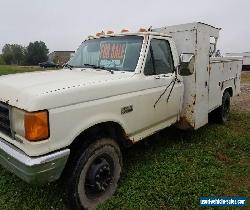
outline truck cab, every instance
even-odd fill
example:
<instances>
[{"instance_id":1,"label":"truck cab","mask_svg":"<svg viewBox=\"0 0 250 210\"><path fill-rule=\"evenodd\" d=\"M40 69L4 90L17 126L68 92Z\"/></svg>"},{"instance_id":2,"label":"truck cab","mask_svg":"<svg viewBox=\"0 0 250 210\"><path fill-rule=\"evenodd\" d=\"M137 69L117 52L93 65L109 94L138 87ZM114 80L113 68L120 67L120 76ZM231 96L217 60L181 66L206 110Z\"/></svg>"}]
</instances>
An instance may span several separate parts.
<instances>
[{"instance_id":1,"label":"truck cab","mask_svg":"<svg viewBox=\"0 0 250 210\"><path fill-rule=\"evenodd\" d=\"M153 133L159 129L170 125L178 121L180 111L182 107L182 101L184 89L183 81L177 70L179 67L179 57L173 39L169 36L164 34L153 32L139 32L135 33L124 33L115 35L103 36L96 38L91 38L82 44L76 53L74 58L69 63L70 66L84 68L85 66L98 69L101 66L105 71L110 70L111 74L123 76L127 75L131 75L130 79L126 81L126 87L115 90L111 87L110 92L122 91L124 99L118 99L119 103L118 107L113 107L111 112L117 111L117 121L121 123L130 139L134 142L138 141ZM83 57L84 51L88 51L87 55L93 57Z\"/></svg>"}]
</instances>

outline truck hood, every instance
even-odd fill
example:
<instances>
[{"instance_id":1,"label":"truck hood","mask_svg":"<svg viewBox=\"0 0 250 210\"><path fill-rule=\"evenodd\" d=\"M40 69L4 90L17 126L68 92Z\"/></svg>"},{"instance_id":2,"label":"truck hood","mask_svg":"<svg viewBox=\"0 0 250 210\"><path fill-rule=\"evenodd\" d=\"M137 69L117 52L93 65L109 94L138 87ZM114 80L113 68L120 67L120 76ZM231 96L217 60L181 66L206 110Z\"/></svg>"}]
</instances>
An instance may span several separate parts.
<instances>
[{"instance_id":1,"label":"truck hood","mask_svg":"<svg viewBox=\"0 0 250 210\"><path fill-rule=\"evenodd\" d=\"M26 73L2 76L0 78L0 101L25 110L28 111L35 111L60 107L72 104L94 100L119 94L121 93L129 91L119 86L124 86L129 78L133 77L134 73L128 72L116 72L113 74L107 71L97 71L89 69L81 70L68 70L65 69L61 70Z\"/></svg>"}]
</instances>

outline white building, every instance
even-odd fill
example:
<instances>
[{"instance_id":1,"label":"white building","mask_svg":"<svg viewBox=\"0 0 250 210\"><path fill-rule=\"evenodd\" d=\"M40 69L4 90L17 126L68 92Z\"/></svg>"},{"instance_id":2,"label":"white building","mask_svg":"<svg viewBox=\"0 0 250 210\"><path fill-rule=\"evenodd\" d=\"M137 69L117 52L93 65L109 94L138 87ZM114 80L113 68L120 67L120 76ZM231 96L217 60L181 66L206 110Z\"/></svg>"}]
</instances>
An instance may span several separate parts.
<instances>
[{"instance_id":1,"label":"white building","mask_svg":"<svg viewBox=\"0 0 250 210\"><path fill-rule=\"evenodd\" d=\"M243 64L242 69L245 70L250 70L250 52L245 52L241 53L226 53L226 55L224 56L229 57L241 57L243 60Z\"/></svg>"}]
</instances>

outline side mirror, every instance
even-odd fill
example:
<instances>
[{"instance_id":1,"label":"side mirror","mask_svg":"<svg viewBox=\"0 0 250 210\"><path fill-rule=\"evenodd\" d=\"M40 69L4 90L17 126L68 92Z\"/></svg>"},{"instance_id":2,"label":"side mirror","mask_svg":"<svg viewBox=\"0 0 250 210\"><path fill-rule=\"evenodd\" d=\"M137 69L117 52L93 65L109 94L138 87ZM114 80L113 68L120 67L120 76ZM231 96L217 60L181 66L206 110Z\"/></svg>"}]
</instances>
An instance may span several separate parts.
<instances>
[{"instance_id":1,"label":"side mirror","mask_svg":"<svg viewBox=\"0 0 250 210\"><path fill-rule=\"evenodd\" d=\"M182 76L188 76L193 74L194 70L194 63L195 59L194 54L190 53L182 53L180 56L180 63L179 74Z\"/></svg>"}]
</instances>

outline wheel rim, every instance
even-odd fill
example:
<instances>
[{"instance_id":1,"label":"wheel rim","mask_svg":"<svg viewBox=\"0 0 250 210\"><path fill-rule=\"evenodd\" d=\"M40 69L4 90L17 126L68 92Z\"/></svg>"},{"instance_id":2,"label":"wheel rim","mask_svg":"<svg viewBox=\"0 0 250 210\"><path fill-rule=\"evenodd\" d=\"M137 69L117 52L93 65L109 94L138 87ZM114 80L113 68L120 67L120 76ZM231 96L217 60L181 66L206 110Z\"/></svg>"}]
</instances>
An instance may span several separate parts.
<instances>
[{"instance_id":1,"label":"wheel rim","mask_svg":"<svg viewBox=\"0 0 250 210\"><path fill-rule=\"evenodd\" d=\"M99 197L107 192L109 188L112 183L112 181L114 174L114 164L111 158L107 155L101 155L103 156L96 157L89 167L86 175L85 182L85 192L87 197L91 199L94 199Z\"/></svg>"}]
</instances>

